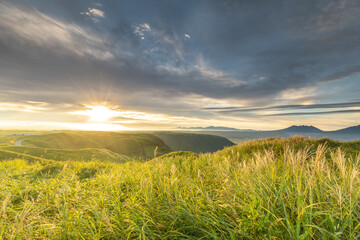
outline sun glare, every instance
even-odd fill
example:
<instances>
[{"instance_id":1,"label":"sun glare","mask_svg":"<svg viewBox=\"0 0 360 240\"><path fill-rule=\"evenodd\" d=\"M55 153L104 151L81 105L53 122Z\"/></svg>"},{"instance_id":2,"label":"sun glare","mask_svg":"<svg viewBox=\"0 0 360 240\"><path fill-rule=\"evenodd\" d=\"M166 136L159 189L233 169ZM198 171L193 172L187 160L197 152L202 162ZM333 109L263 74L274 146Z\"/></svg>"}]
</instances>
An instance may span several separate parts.
<instances>
[{"instance_id":1,"label":"sun glare","mask_svg":"<svg viewBox=\"0 0 360 240\"><path fill-rule=\"evenodd\" d=\"M131 128L124 127L122 124L135 123L139 121L154 122L158 122L175 120L175 118L170 118L165 115L161 114L151 114L143 112L122 110L118 108L110 108L105 105L85 105L86 109L72 112L68 113L85 116L89 117L87 121L80 124L82 126L76 126L77 129L86 130L99 130L103 131L108 130L119 130L117 126L121 126L122 130L130 130Z\"/></svg>"},{"instance_id":2,"label":"sun glare","mask_svg":"<svg viewBox=\"0 0 360 240\"><path fill-rule=\"evenodd\" d=\"M89 109L87 110L74 112L74 114L76 114L85 115L89 117L89 121L101 123L109 121L109 119L110 119L119 115L117 111L112 110L104 106L85 106Z\"/></svg>"}]
</instances>

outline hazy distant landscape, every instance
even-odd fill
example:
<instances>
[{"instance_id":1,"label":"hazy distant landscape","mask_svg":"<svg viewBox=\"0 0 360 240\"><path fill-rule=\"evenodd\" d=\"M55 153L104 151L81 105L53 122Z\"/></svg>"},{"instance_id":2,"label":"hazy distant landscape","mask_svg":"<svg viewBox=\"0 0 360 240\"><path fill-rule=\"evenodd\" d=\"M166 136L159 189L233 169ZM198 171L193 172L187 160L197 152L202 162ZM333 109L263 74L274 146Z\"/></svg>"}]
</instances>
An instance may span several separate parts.
<instances>
[{"instance_id":1,"label":"hazy distant landscape","mask_svg":"<svg viewBox=\"0 0 360 240\"><path fill-rule=\"evenodd\" d=\"M360 140L360 125L337 130L331 131L324 131L320 129L313 126L302 125L298 126L294 125L284 129L269 131L253 130L229 129L224 132L224 128L213 130L209 130L197 129L196 132L199 133L210 134L225 137L232 141L236 143L251 140L272 137L282 137L287 138L293 136L303 136L315 138L329 138L334 140L345 141L349 141Z\"/></svg>"}]
</instances>

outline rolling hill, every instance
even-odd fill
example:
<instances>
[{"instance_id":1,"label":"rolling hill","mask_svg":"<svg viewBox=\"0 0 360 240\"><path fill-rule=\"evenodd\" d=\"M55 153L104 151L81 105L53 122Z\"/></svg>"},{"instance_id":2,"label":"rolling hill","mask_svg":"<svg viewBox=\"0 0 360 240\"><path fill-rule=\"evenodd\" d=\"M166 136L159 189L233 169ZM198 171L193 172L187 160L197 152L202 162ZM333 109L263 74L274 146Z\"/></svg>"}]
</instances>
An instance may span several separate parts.
<instances>
[{"instance_id":1,"label":"rolling hill","mask_svg":"<svg viewBox=\"0 0 360 240\"><path fill-rule=\"evenodd\" d=\"M114 162L121 163L133 160L129 157L121 154L115 153L109 150L105 149L54 149L48 148L28 147L4 146L0 148L0 150L5 150L14 153L24 154L45 159L49 159L59 161L92 161L97 160L95 161ZM20 155L12 154L16 157L16 155L18 159ZM0 159L5 157L0 155Z\"/></svg>"},{"instance_id":2,"label":"rolling hill","mask_svg":"<svg viewBox=\"0 0 360 240\"><path fill-rule=\"evenodd\" d=\"M31 136L27 136L22 143L24 146L61 149L81 149L88 148L107 149L115 153L122 154L130 157L143 158L150 158L154 157L154 152L156 148L156 155L161 155L170 152L171 150L161 139L151 134L135 133L96 132L80 132L71 131L67 132L63 132L50 134Z\"/></svg>"},{"instance_id":3,"label":"rolling hill","mask_svg":"<svg viewBox=\"0 0 360 240\"><path fill-rule=\"evenodd\" d=\"M154 134L160 138L172 149L176 151L189 151L197 153L215 152L224 148L225 147L234 145L235 144L226 138L214 135L193 133L173 132L154 132Z\"/></svg>"}]
</instances>

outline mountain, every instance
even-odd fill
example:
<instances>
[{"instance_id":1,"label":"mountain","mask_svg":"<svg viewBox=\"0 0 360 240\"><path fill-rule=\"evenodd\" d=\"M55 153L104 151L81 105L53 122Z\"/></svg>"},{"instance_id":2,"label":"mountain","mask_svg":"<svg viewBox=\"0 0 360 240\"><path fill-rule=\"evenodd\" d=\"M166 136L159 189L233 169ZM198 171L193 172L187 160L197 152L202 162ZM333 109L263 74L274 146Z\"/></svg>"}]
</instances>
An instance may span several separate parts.
<instances>
[{"instance_id":1,"label":"mountain","mask_svg":"<svg viewBox=\"0 0 360 240\"><path fill-rule=\"evenodd\" d=\"M342 134L360 134L360 125L355 126L350 127L342 129L341 129L334 131L329 132L329 133Z\"/></svg>"},{"instance_id":2,"label":"mountain","mask_svg":"<svg viewBox=\"0 0 360 240\"><path fill-rule=\"evenodd\" d=\"M314 127L315 126L301 125L294 125L289 127L278 131L284 132L301 133L322 133L323 131L318 128Z\"/></svg>"},{"instance_id":3,"label":"mountain","mask_svg":"<svg viewBox=\"0 0 360 240\"><path fill-rule=\"evenodd\" d=\"M257 130L249 129L240 129L227 127L221 126L210 126L206 127L179 127L180 129L195 130L201 130L218 131L235 131L250 132L254 132Z\"/></svg>"}]
</instances>

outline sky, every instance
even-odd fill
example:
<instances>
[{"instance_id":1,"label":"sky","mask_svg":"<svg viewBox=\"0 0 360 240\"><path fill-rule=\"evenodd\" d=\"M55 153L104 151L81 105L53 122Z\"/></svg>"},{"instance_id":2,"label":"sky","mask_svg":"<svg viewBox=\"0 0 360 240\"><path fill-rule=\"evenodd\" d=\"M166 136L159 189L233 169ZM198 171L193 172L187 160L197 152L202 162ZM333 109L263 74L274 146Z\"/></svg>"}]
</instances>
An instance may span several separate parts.
<instances>
[{"instance_id":1,"label":"sky","mask_svg":"<svg viewBox=\"0 0 360 240\"><path fill-rule=\"evenodd\" d=\"M330 1L296 0L247 0L199 1L181 0L128 0L116 1L104 0L92 1L54 0L50 1L32 0L0 0L0 129L62 129L109 130L175 129L182 127L222 126L243 129L267 130L284 128L293 125L313 125L327 131L360 124L360 2L356 0Z\"/></svg>"}]
</instances>

